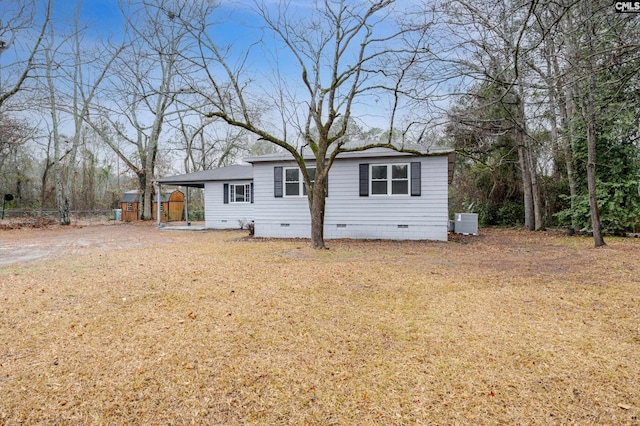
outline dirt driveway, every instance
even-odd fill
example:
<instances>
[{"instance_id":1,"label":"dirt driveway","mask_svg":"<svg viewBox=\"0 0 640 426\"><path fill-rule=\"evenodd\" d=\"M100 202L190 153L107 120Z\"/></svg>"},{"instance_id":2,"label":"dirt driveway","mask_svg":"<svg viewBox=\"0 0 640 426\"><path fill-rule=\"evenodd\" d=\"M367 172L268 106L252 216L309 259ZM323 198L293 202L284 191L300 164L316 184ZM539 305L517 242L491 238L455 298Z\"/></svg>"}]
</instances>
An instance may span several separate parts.
<instances>
[{"instance_id":1,"label":"dirt driveway","mask_svg":"<svg viewBox=\"0 0 640 426\"><path fill-rule=\"evenodd\" d=\"M18 263L86 253L96 250L107 251L116 249L141 247L160 242L166 242L176 236L169 231L159 231L154 224L139 223L141 224L118 223L116 224L66 227L56 226L45 228L26 228L0 231L0 266Z\"/></svg>"}]
</instances>

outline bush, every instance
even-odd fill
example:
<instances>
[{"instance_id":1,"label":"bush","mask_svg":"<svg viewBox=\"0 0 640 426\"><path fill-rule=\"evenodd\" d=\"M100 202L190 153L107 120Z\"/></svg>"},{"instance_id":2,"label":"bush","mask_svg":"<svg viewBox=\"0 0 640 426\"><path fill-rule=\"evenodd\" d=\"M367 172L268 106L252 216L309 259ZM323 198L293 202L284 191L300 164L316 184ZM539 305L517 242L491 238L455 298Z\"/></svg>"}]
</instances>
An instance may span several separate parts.
<instances>
[{"instance_id":1,"label":"bush","mask_svg":"<svg viewBox=\"0 0 640 426\"><path fill-rule=\"evenodd\" d=\"M254 236L255 229L255 225L253 220L239 220L240 229L245 229L249 231L249 236Z\"/></svg>"},{"instance_id":2,"label":"bush","mask_svg":"<svg viewBox=\"0 0 640 426\"><path fill-rule=\"evenodd\" d=\"M204 211L202 210L197 210L193 211L189 211L189 221L201 221L205 220L204 215Z\"/></svg>"}]
</instances>

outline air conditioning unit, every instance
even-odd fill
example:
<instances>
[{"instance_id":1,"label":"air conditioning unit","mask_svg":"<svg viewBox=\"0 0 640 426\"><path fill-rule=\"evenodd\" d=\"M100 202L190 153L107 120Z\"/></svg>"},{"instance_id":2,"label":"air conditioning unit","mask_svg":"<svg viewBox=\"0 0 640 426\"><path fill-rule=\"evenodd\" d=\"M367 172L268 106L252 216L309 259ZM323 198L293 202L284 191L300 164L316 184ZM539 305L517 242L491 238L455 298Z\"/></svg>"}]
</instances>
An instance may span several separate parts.
<instances>
[{"instance_id":1,"label":"air conditioning unit","mask_svg":"<svg viewBox=\"0 0 640 426\"><path fill-rule=\"evenodd\" d=\"M474 235L478 235L478 215L474 213L454 213L454 232L457 234Z\"/></svg>"}]
</instances>

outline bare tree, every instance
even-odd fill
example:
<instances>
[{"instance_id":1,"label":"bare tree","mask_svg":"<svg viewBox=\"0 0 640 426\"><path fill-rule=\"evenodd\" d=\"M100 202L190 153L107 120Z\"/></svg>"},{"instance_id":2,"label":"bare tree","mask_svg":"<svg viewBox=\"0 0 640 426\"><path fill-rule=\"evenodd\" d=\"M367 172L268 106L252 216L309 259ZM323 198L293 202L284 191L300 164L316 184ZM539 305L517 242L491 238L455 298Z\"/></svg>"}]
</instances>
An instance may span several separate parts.
<instances>
[{"instance_id":1,"label":"bare tree","mask_svg":"<svg viewBox=\"0 0 640 426\"><path fill-rule=\"evenodd\" d=\"M588 153L587 164L587 181L589 197L589 201L591 220L595 247L606 245L602 233L596 188L596 114L594 97L594 93L596 89L596 75L593 62L591 57L585 57L584 66L587 75L586 90L586 96L583 109L586 123L587 149ZM593 21L594 17L591 2L584 2L582 10L586 17L585 24L584 35L589 54L595 51L596 47L593 38L597 35Z\"/></svg>"},{"instance_id":2,"label":"bare tree","mask_svg":"<svg viewBox=\"0 0 640 426\"><path fill-rule=\"evenodd\" d=\"M44 12L42 21L38 23L39 9L37 0L2 0L0 4L0 59L7 50L12 49L16 50L16 60L8 64L0 63L0 109L6 101L16 94L34 70L36 58L51 20L52 1L48 0L44 4ZM31 33L34 29L38 31L34 40ZM26 58L22 58L22 52L26 52Z\"/></svg>"},{"instance_id":3,"label":"bare tree","mask_svg":"<svg viewBox=\"0 0 640 426\"><path fill-rule=\"evenodd\" d=\"M0 117L0 160L0 194L9 193L13 194L16 202L21 203L32 201L34 199L28 193L28 189L30 178L29 172L33 164L33 156L28 142L33 138L34 130L26 121Z\"/></svg>"},{"instance_id":4,"label":"bare tree","mask_svg":"<svg viewBox=\"0 0 640 426\"><path fill-rule=\"evenodd\" d=\"M251 147L250 135L248 131L228 126L222 120L207 118L200 114L193 114L193 111L181 111L176 114L177 121L171 125L175 128L172 143L183 158L183 166L186 173L220 167L236 163L243 154L247 154Z\"/></svg>"},{"instance_id":5,"label":"bare tree","mask_svg":"<svg viewBox=\"0 0 640 426\"><path fill-rule=\"evenodd\" d=\"M290 153L301 170L307 190L311 221L311 245L318 250L325 247L323 231L325 207L325 184L328 173L337 155L347 151L384 147L400 150L405 147L392 143L391 138L400 121L402 107L419 95L416 87L409 84L409 72L429 57L428 36L429 25L414 25L398 20L407 12L392 0L358 1L325 1L306 3L303 11L296 9L293 2L254 2L255 16L263 25L265 43L258 42L238 55L238 46L221 46L213 36L208 22L189 23L198 46L190 53L192 60L200 66L206 81L194 81L191 88L205 96L206 116L220 118L232 126L244 129ZM389 137L386 141L362 144L356 147L348 146L346 136L351 119L358 115L358 108L365 104L375 104L376 97L386 105L383 113L388 121ZM248 64L270 59L273 65L271 76L251 74ZM305 148L315 155L315 176L312 180L303 155ZM261 108L278 113L270 115L276 124L254 118L263 116Z\"/></svg>"},{"instance_id":6,"label":"bare tree","mask_svg":"<svg viewBox=\"0 0 640 426\"><path fill-rule=\"evenodd\" d=\"M547 93L550 131L552 142L562 154L569 190L571 217L570 229L572 233L578 232L578 227L574 207L577 194L573 154L573 143L574 137L571 122L575 109L571 88L568 82L569 76L564 70L564 55L570 43L566 34L573 33L571 20L561 19L568 9L560 4L547 3L537 11L537 29L542 38L541 49L542 49L543 65L539 67L532 64L530 65L539 75Z\"/></svg>"},{"instance_id":7,"label":"bare tree","mask_svg":"<svg viewBox=\"0 0 640 426\"><path fill-rule=\"evenodd\" d=\"M92 56L83 46L82 33L80 26L80 7L75 12L70 36L56 37L54 29L50 26L48 43L44 51L45 74L48 106L51 117L51 137L53 144L53 164L56 198L60 224L67 225L71 224L70 213L72 196L74 191L76 157L82 141L84 123L88 118L91 105L98 89L119 52L117 51L98 68L93 69L97 74L92 78L88 78L86 67ZM71 135L65 136L61 129L61 123L71 121ZM95 58L104 58L104 51L93 52L92 65L102 63ZM65 87L70 87L70 90L64 90Z\"/></svg>"},{"instance_id":8,"label":"bare tree","mask_svg":"<svg viewBox=\"0 0 640 426\"><path fill-rule=\"evenodd\" d=\"M47 29L51 23L51 15L52 5L50 0L41 4L36 0L1 0L0 5L0 134L0 169L2 173L4 191L9 189L4 185L9 185L10 178L7 174L10 168L5 164L9 161L15 161L24 146L24 140L19 136L26 133L18 128L26 128L17 121L9 117L8 108L9 101L24 87L26 81L34 75L34 71L37 65L37 60ZM20 202L20 181L20 173L25 173L26 163L14 166L15 187L11 190L16 193L16 199ZM20 105L19 109L23 110L24 106Z\"/></svg>"},{"instance_id":9,"label":"bare tree","mask_svg":"<svg viewBox=\"0 0 640 426\"><path fill-rule=\"evenodd\" d=\"M572 207L571 212L572 229L577 230L574 201L577 196L575 175L586 176L590 222L595 246L605 245L600 215L598 180L596 168L609 167L596 157L611 148L605 148L607 130L597 128L607 122L601 118L608 115L612 99L628 90L628 82L636 78L639 71L637 64L640 53L640 44L637 17L616 13L612 4L605 1L590 2L544 2L538 22L547 22L547 29L544 33L544 42L547 48L551 98L556 102L560 117ZM584 169L574 162L573 141L578 137L586 141L586 165ZM637 96L633 96L635 103L621 103L618 107L637 109ZM603 98L602 93L610 93Z\"/></svg>"},{"instance_id":10,"label":"bare tree","mask_svg":"<svg viewBox=\"0 0 640 426\"><path fill-rule=\"evenodd\" d=\"M534 139L528 130L528 116L527 112L528 92L532 87L527 81L529 71L527 57L530 49L525 44L528 38L524 37L536 2L529 3L506 0L496 1L478 0L466 0L457 3L449 12L453 19L448 21L452 49L459 53L452 58L442 58L452 67L451 77L460 80L469 80L491 88L490 92L481 92L475 107L481 117L488 108L500 112L500 116L488 117L489 121L483 122L476 121L472 126L490 131L494 129L496 137L508 131L512 136L521 173L525 219L525 226L531 230L539 230L544 227L541 210L542 204L537 173L537 158L533 147ZM469 119L460 117L463 122ZM464 95L473 94L473 90ZM532 44L539 42L533 39ZM500 123L496 128L497 119Z\"/></svg>"},{"instance_id":11,"label":"bare tree","mask_svg":"<svg viewBox=\"0 0 640 426\"><path fill-rule=\"evenodd\" d=\"M126 49L121 55L110 78L110 97L102 99L99 108L95 108L91 125L111 148L137 176L142 194L142 220L151 219L152 209L153 181L161 139L166 123L178 114L176 99L186 94L179 80L180 69L187 62L182 60L182 51L186 49L185 42L186 31L181 24L182 18L188 21L195 10L201 11L191 0L177 1L167 0L156 2L143 0L120 3L122 11L127 20L125 32ZM181 69L182 73L189 74L189 70Z\"/></svg>"},{"instance_id":12,"label":"bare tree","mask_svg":"<svg viewBox=\"0 0 640 426\"><path fill-rule=\"evenodd\" d=\"M637 136L637 126L628 126L620 117L637 115L637 99L632 82L636 79L639 71L637 64L640 47L637 15L616 13L610 1L583 2L577 1L502 0L498 2L479 0L464 0L456 3L457 19L450 22L453 27L452 38L457 35L459 43L451 48L459 54L449 61L463 71L457 75L491 90L477 91L478 118L498 102L513 128L522 172L526 224L538 228L541 200L537 183L537 167L546 165L536 157L540 149L555 151L551 158L555 161L563 157L569 191L571 228L577 231L579 219L582 226L592 228L595 246L603 245L599 206L604 181L609 180L602 171L605 167L628 181L622 183L618 181L608 184L618 195L609 197L605 207L609 212L611 228L618 230L623 227L624 217L611 218L616 203L629 205L628 189L615 190L623 185L634 185L633 178L622 177L625 171L633 173L638 150L627 149ZM497 115L483 123L478 121L472 124L484 132L494 129L497 135L505 130L504 126L495 126ZM538 135L549 133L553 142L550 147L543 147L530 130L532 124L538 128ZM469 118L456 114L460 123L469 122ZM611 110L614 101L621 114ZM604 164L607 158L620 165ZM589 217L590 225L583 219Z\"/></svg>"}]
</instances>

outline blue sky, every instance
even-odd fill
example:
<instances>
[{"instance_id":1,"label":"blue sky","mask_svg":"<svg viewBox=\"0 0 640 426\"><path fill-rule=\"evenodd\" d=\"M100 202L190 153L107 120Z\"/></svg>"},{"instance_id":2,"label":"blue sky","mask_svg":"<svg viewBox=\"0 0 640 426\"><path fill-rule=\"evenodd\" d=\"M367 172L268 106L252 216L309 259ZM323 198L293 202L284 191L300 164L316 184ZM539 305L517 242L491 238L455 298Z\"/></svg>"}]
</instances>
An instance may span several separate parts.
<instances>
[{"instance_id":1,"label":"blue sky","mask_svg":"<svg viewBox=\"0 0 640 426\"><path fill-rule=\"evenodd\" d=\"M58 19L71 19L76 8L81 6L81 21L88 26L89 32L96 37L105 37L111 35L117 35L123 27L124 20L118 5L118 0L54 0L54 16ZM253 34L247 33L247 26L252 20L251 14L241 10L242 6L251 3L246 1L223 0L216 2L220 5L215 14L225 19L220 22L220 28L225 30L221 34L229 35L234 39L240 36L249 37ZM238 24L242 24L242 30Z\"/></svg>"},{"instance_id":2,"label":"blue sky","mask_svg":"<svg viewBox=\"0 0 640 426\"><path fill-rule=\"evenodd\" d=\"M99 34L107 34L121 28L122 24L122 18L118 6L118 0L54 0L54 16L58 19L71 19L76 8L80 6L82 11L81 16L81 21L89 26L92 30Z\"/></svg>"},{"instance_id":3,"label":"blue sky","mask_svg":"<svg viewBox=\"0 0 640 426\"><path fill-rule=\"evenodd\" d=\"M218 22L213 31L217 42L223 45L231 42L234 48L232 52L240 52L263 35L260 25L254 14L247 10L247 6L254 3L250 0L223 0L218 2L221 6L214 12ZM55 16L59 19L71 19L75 8L80 4L82 9L81 22L88 26L88 36L95 39L111 36L117 39L125 23L116 0L54 0L55 8ZM300 94L298 101L305 100L304 91L300 91L300 69L285 49L276 49L272 41L266 38L259 49L255 49L247 65L252 79L262 80L266 83L256 86L264 91L263 95L273 92L273 87L268 81L273 78L277 60L281 72L285 74L286 88ZM388 127L388 101L381 99L375 102L370 99L364 104L355 105L355 108L361 109L359 116L363 119L362 123L371 127ZM292 13L303 13L316 3L312 0L291 1ZM401 5L415 4L418 0L403 0ZM274 6L278 4L280 0L270 0L265 3Z\"/></svg>"}]
</instances>

